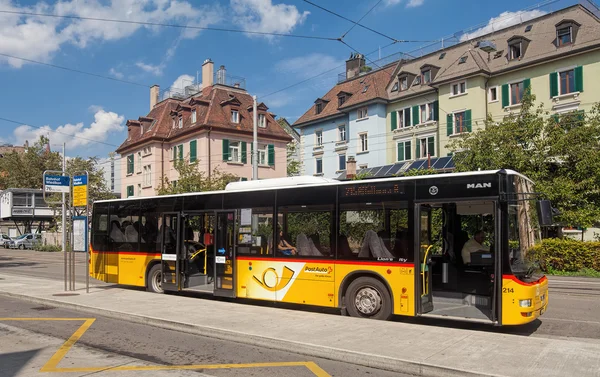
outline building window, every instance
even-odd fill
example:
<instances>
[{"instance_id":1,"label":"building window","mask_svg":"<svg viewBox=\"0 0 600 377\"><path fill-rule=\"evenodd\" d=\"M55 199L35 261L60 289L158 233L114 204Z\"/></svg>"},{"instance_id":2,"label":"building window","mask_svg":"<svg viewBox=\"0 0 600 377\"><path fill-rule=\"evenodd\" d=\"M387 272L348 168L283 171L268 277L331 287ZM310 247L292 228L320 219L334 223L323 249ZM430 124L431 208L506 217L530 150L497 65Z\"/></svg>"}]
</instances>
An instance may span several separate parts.
<instances>
[{"instance_id":1,"label":"building window","mask_svg":"<svg viewBox=\"0 0 600 377\"><path fill-rule=\"evenodd\" d=\"M316 114L320 114L322 112L323 108L323 107L322 103L317 103L315 106L315 108Z\"/></svg>"},{"instance_id":2,"label":"building window","mask_svg":"<svg viewBox=\"0 0 600 377\"><path fill-rule=\"evenodd\" d=\"M267 165L267 148L265 145L264 147L259 149L258 152L258 164L261 165Z\"/></svg>"},{"instance_id":3,"label":"building window","mask_svg":"<svg viewBox=\"0 0 600 377\"><path fill-rule=\"evenodd\" d=\"M237 163L241 162L241 158L240 143L238 142L230 142L229 147L229 151L230 161L233 162L237 162Z\"/></svg>"},{"instance_id":4,"label":"building window","mask_svg":"<svg viewBox=\"0 0 600 377\"><path fill-rule=\"evenodd\" d=\"M517 83L510 84L510 91L511 105L521 104L524 93L524 82L519 82Z\"/></svg>"},{"instance_id":5,"label":"building window","mask_svg":"<svg viewBox=\"0 0 600 377\"><path fill-rule=\"evenodd\" d=\"M428 121L434 120L434 107L433 103L428 103L430 104L424 104L419 106L420 112L420 123L424 123Z\"/></svg>"},{"instance_id":6,"label":"building window","mask_svg":"<svg viewBox=\"0 0 600 377\"><path fill-rule=\"evenodd\" d=\"M239 112L236 110L232 110L231 113L231 122L234 123L239 123Z\"/></svg>"},{"instance_id":7,"label":"building window","mask_svg":"<svg viewBox=\"0 0 600 377\"><path fill-rule=\"evenodd\" d=\"M135 196L134 195L134 187L133 185L128 185L126 191L128 192L126 193L127 197Z\"/></svg>"},{"instance_id":8,"label":"building window","mask_svg":"<svg viewBox=\"0 0 600 377\"><path fill-rule=\"evenodd\" d=\"M346 170L346 156L345 154L341 154L338 156L339 168L338 170L341 171Z\"/></svg>"},{"instance_id":9,"label":"building window","mask_svg":"<svg viewBox=\"0 0 600 377\"><path fill-rule=\"evenodd\" d=\"M466 113L464 112L454 113L454 134L460 134L467 131L466 126L466 121L465 123L466 117Z\"/></svg>"},{"instance_id":10,"label":"building window","mask_svg":"<svg viewBox=\"0 0 600 377\"><path fill-rule=\"evenodd\" d=\"M571 69L566 71L560 72L559 75L560 94L567 94L575 92L575 70Z\"/></svg>"},{"instance_id":11,"label":"building window","mask_svg":"<svg viewBox=\"0 0 600 377\"><path fill-rule=\"evenodd\" d=\"M144 187L150 187L152 186L151 175L151 165L147 165L143 167L143 181Z\"/></svg>"},{"instance_id":12,"label":"building window","mask_svg":"<svg viewBox=\"0 0 600 377\"><path fill-rule=\"evenodd\" d=\"M346 96L344 95L342 95L338 97L338 107L340 107L344 104L346 100Z\"/></svg>"},{"instance_id":13,"label":"building window","mask_svg":"<svg viewBox=\"0 0 600 377\"><path fill-rule=\"evenodd\" d=\"M393 92L398 91L399 87L399 83L397 81L392 88L391 91Z\"/></svg>"},{"instance_id":14,"label":"building window","mask_svg":"<svg viewBox=\"0 0 600 377\"><path fill-rule=\"evenodd\" d=\"M404 76L399 79L400 86L400 90L403 91L407 90L408 88L408 77Z\"/></svg>"},{"instance_id":15,"label":"building window","mask_svg":"<svg viewBox=\"0 0 600 377\"><path fill-rule=\"evenodd\" d=\"M561 46L566 45L572 43L572 28L573 27L569 26L567 27L561 28L557 30L557 46Z\"/></svg>"},{"instance_id":16,"label":"building window","mask_svg":"<svg viewBox=\"0 0 600 377\"><path fill-rule=\"evenodd\" d=\"M422 72L422 84L429 84L431 81L431 70L426 70Z\"/></svg>"},{"instance_id":17,"label":"building window","mask_svg":"<svg viewBox=\"0 0 600 377\"><path fill-rule=\"evenodd\" d=\"M176 126L176 122L175 118L173 118L172 123L172 128L174 129Z\"/></svg>"},{"instance_id":18,"label":"building window","mask_svg":"<svg viewBox=\"0 0 600 377\"><path fill-rule=\"evenodd\" d=\"M137 152L137 173L141 173L142 171L142 154L141 152Z\"/></svg>"},{"instance_id":19,"label":"building window","mask_svg":"<svg viewBox=\"0 0 600 377\"><path fill-rule=\"evenodd\" d=\"M142 196L142 184L140 183L138 184L137 185L137 196Z\"/></svg>"},{"instance_id":20,"label":"building window","mask_svg":"<svg viewBox=\"0 0 600 377\"><path fill-rule=\"evenodd\" d=\"M134 173L134 155L132 154L127 156L127 175L130 175ZM133 193L132 194L133 196Z\"/></svg>"},{"instance_id":21,"label":"building window","mask_svg":"<svg viewBox=\"0 0 600 377\"><path fill-rule=\"evenodd\" d=\"M489 102L494 102L498 101L498 94L497 87L493 87L489 89Z\"/></svg>"},{"instance_id":22,"label":"building window","mask_svg":"<svg viewBox=\"0 0 600 377\"><path fill-rule=\"evenodd\" d=\"M317 147L321 147L323 144L323 137L322 130L317 130L315 133L316 141L316 145Z\"/></svg>"},{"instance_id":23,"label":"building window","mask_svg":"<svg viewBox=\"0 0 600 377\"><path fill-rule=\"evenodd\" d=\"M398 162L407 161L412 159L412 147L411 142L410 140L407 140L403 141L399 141L397 144L397 160Z\"/></svg>"},{"instance_id":24,"label":"building window","mask_svg":"<svg viewBox=\"0 0 600 377\"><path fill-rule=\"evenodd\" d=\"M414 80L413 85L420 85L421 83L421 76L419 75L417 76L416 76Z\"/></svg>"},{"instance_id":25,"label":"building window","mask_svg":"<svg viewBox=\"0 0 600 377\"><path fill-rule=\"evenodd\" d=\"M341 125L339 126L338 127L338 138L339 142L346 142L346 127L345 125Z\"/></svg>"},{"instance_id":26,"label":"building window","mask_svg":"<svg viewBox=\"0 0 600 377\"><path fill-rule=\"evenodd\" d=\"M193 109L191 115L192 113L191 117L192 119L192 123L196 123L197 119L196 113L196 109Z\"/></svg>"},{"instance_id":27,"label":"building window","mask_svg":"<svg viewBox=\"0 0 600 377\"><path fill-rule=\"evenodd\" d=\"M521 58L522 54L522 42L516 42L518 43L511 44L509 47L509 60L515 60Z\"/></svg>"},{"instance_id":28,"label":"building window","mask_svg":"<svg viewBox=\"0 0 600 377\"><path fill-rule=\"evenodd\" d=\"M265 128L266 128L266 118L265 114L259 114L258 117L258 127Z\"/></svg>"},{"instance_id":29,"label":"building window","mask_svg":"<svg viewBox=\"0 0 600 377\"><path fill-rule=\"evenodd\" d=\"M178 123L178 127L181 128L183 127L183 121L182 117L179 117Z\"/></svg>"},{"instance_id":30,"label":"building window","mask_svg":"<svg viewBox=\"0 0 600 377\"><path fill-rule=\"evenodd\" d=\"M435 155L435 136L427 136L429 137L424 137L417 139L417 146L416 144L417 153L416 151L417 158L421 158L434 157Z\"/></svg>"},{"instance_id":31,"label":"building window","mask_svg":"<svg viewBox=\"0 0 600 377\"><path fill-rule=\"evenodd\" d=\"M357 119L363 119L368 117L368 107L361 107L363 108L359 108L357 112Z\"/></svg>"},{"instance_id":32,"label":"building window","mask_svg":"<svg viewBox=\"0 0 600 377\"><path fill-rule=\"evenodd\" d=\"M406 128L411 126L411 109L409 108L404 108L406 109L399 110L397 120L398 118L398 128Z\"/></svg>"},{"instance_id":33,"label":"building window","mask_svg":"<svg viewBox=\"0 0 600 377\"><path fill-rule=\"evenodd\" d=\"M359 135L359 152L367 152L368 150L368 137L367 133L362 133L360 134Z\"/></svg>"},{"instance_id":34,"label":"building window","mask_svg":"<svg viewBox=\"0 0 600 377\"><path fill-rule=\"evenodd\" d=\"M465 81L457 83L451 85L451 96L454 96L466 93L466 81Z\"/></svg>"},{"instance_id":35,"label":"building window","mask_svg":"<svg viewBox=\"0 0 600 377\"><path fill-rule=\"evenodd\" d=\"M317 158L316 159L316 171L315 169L316 174L323 174L323 162L321 157Z\"/></svg>"}]
</instances>

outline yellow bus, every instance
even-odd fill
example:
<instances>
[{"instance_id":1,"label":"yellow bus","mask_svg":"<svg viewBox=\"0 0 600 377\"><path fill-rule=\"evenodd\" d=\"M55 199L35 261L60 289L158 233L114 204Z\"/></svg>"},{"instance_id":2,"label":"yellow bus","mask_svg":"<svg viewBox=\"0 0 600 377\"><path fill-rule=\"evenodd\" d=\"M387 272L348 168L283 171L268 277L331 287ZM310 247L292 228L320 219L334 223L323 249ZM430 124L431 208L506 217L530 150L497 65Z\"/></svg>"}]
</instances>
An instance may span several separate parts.
<instances>
[{"instance_id":1,"label":"yellow bus","mask_svg":"<svg viewBox=\"0 0 600 377\"><path fill-rule=\"evenodd\" d=\"M428 316L481 321L497 325L518 325L533 321L545 311L548 303L547 280L527 253L540 237L540 223L548 226L552 219L549 202L536 199L531 180L514 171L500 170L422 176L340 181L316 177L298 177L230 183L224 191L102 201L93 204L90 269L91 277L105 282L144 287L153 292L188 290L210 292L216 296L235 297L338 308L346 315L387 320L392 316Z\"/></svg>"}]
</instances>

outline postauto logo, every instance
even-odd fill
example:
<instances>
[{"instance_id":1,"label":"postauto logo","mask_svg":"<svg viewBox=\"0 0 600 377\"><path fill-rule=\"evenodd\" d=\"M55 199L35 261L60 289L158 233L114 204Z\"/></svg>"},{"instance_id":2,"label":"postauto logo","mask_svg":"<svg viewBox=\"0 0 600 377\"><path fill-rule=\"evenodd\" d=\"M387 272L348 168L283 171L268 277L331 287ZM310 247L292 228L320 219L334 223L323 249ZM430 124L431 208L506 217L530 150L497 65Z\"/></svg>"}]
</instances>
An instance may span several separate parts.
<instances>
[{"instance_id":1,"label":"postauto logo","mask_svg":"<svg viewBox=\"0 0 600 377\"><path fill-rule=\"evenodd\" d=\"M255 281L265 289L271 292L275 292L280 290L286 287L291 281L295 273L296 272L286 266L284 266L281 278L279 278L276 269L272 267L265 269L261 277L259 278L255 275L253 275L253 280Z\"/></svg>"},{"instance_id":2,"label":"postauto logo","mask_svg":"<svg viewBox=\"0 0 600 377\"><path fill-rule=\"evenodd\" d=\"M310 273L323 274L330 274L332 271L332 267L318 267L306 266L304 270L304 272Z\"/></svg>"}]
</instances>

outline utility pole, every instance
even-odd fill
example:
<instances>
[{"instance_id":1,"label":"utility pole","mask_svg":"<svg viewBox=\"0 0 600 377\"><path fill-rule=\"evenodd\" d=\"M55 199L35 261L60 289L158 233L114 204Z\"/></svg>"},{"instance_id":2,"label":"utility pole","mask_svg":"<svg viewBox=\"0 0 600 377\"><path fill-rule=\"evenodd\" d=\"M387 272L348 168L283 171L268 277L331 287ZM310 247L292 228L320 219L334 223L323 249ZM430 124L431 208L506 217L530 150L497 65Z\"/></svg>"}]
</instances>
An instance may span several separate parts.
<instances>
[{"instance_id":1,"label":"utility pole","mask_svg":"<svg viewBox=\"0 0 600 377\"><path fill-rule=\"evenodd\" d=\"M62 229L62 249L64 257L64 290L67 291L67 261L66 242L67 238L66 229L67 229L66 224L66 196L64 192L62 194L62 225L61 223ZM62 166L63 176L65 175L66 171L66 143L63 143L63 147L62 151L63 157L63 162Z\"/></svg>"},{"instance_id":2,"label":"utility pole","mask_svg":"<svg viewBox=\"0 0 600 377\"><path fill-rule=\"evenodd\" d=\"M257 130L257 120L258 116L257 111L257 102L255 94L253 97L253 149L252 156L253 176L253 180L258 180L258 151Z\"/></svg>"}]
</instances>

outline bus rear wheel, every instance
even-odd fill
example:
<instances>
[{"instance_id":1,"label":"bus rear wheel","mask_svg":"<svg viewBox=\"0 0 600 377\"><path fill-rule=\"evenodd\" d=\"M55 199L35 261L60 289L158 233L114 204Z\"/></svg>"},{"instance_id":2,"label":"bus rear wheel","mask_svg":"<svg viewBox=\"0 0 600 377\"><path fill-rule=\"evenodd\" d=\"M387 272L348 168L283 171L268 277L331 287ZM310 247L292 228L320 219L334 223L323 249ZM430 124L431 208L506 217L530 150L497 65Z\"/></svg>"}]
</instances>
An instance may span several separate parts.
<instances>
[{"instance_id":1,"label":"bus rear wheel","mask_svg":"<svg viewBox=\"0 0 600 377\"><path fill-rule=\"evenodd\" d=\"M157 293L164 293L162 286L162 268L161 264L156 264L149 270L146 282L146 287L147 291Z\"/></svg>"},{"instance_id":2,"label":"bus rear wheel","mask_svg":"<svg viewBox=\"0 0 600 377\"><path fill-rule=\"evenodd\" d=\"M347 289L344 297L346 309L350 316L383 320L387 320L391 318L392 314L392 300L387 288L382 282L374 278L368 277L360 277L351 282Z\"/></svg>"}]
</instances>

